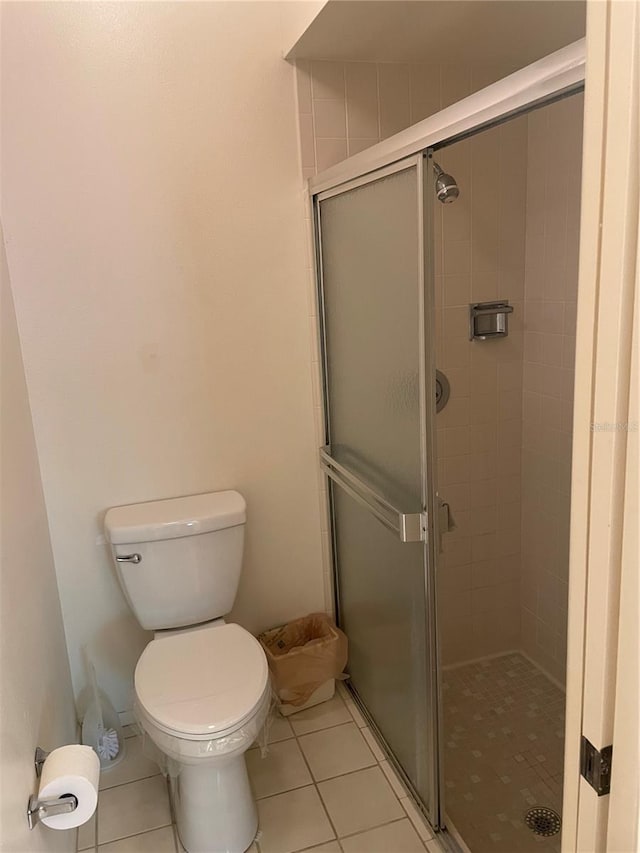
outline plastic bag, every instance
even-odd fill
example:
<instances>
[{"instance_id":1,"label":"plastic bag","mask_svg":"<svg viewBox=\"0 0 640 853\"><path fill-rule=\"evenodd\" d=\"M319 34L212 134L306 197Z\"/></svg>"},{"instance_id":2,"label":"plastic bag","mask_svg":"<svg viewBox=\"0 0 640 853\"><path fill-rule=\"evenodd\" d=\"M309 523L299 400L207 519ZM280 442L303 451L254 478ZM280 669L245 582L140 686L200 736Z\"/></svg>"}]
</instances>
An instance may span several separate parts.
<instances>
[{"instance_id":1,"label":"plastic bag","mask_svg":"<svg viewBox=\"0 0 640 853\"><path fill-rule=\"evenodd\" d=\"M263 633L258 638L264 648L280 701L298 707L304 704L321 685L330 679L340 678L347 662L348 650L347 637L333 622L327 614L315 613Z\"/></svg>"},{"instance_id":2,"label":"plastic bag","mask_svg":"<svg viewBox=\"0 0 640 853\"><path fill-rule=\"evenodd\" d=\"M185 765L200 765L203 759L243 753L254 743L258 744L263 759L268 752L268 742L269 732L275 709L275 697L270 684L259 706L254 715L243 726L224 736L191 739L165 733L149 722L146 713L137 700L134 705L134 713L139 731L142 737L142 751L145 756L157 763L163 776L176 779Z\"/></svg>"}]
</instances>

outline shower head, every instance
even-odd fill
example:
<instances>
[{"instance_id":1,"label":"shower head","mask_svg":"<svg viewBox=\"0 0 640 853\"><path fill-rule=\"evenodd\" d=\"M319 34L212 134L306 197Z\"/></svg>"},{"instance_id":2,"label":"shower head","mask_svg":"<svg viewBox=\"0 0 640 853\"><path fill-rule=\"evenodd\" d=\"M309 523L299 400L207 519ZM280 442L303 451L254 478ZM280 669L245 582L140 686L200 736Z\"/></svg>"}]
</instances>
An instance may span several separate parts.
<instances>
[{"instance_id":1,"label":"shower head","mask_svg":"<svg viewBox=\"0 0 640 853\"><path fill-rule=\"evenodd\" d=\"M435 189L438 200L444 204L454 202L458 197L460 192L458 186L454 177L449 174L445 173L434 159L433 164L435 175Z\"/></svg>"}]
</instances>

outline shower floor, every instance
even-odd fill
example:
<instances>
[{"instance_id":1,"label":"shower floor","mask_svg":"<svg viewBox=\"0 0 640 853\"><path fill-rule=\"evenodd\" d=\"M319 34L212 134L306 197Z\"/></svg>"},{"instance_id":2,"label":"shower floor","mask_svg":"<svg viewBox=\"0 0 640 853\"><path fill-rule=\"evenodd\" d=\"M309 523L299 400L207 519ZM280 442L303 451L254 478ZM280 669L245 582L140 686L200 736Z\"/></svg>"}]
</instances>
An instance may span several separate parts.
<instances>
[{"instance_id":1,"label":"shower floor","mask_svg":"<svg viewBox=\"0 0 640 853\"><path fill-rule=\"evenodd\" d=\"M521 851L560 851L560 833L550 837L537 836L524 823L525 812L536 806L545 806L561 815L562 798L565 695L535 664L516 652L506 655L448 669L443 672L443 698L445 745L445 808L448 820L455 828L473 853L517 853Z\"/></svg>"}]
</instances>

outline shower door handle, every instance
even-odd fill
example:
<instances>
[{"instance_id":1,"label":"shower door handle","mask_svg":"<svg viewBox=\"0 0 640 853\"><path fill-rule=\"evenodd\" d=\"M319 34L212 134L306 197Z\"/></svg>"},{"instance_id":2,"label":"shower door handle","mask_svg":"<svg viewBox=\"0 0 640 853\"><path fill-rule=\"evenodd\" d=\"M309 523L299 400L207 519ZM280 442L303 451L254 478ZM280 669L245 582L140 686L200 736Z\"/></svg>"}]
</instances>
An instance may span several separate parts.
<instances>
[{"instance_id":1,"label":"shower door handle","mask_svg":"<svg viewBox=\"0 0 640 853\"><path fill-rule=\"evenodd\" d=\"M343 465L337 462L330 454L329 446L320 448L320 462L321 468L326 475L344 491L370 512L376 519L393 532L397 534L402 542L415 542L426 541L426 514L422 512L414 513L405 513L399 510L379 494L359 477Z\"/></svg>"}]
</instances>

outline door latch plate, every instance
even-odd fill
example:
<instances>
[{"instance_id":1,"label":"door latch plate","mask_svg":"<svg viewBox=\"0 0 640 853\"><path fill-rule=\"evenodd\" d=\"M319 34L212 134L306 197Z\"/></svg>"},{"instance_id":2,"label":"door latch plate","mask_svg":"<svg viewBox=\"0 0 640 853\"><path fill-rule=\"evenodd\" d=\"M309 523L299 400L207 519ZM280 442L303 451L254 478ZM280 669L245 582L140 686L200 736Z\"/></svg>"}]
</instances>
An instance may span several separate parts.
<instances>
[{"instance_id":1,"label":"door latch plate","mask_svg":"<svg viewBox=\"0 0 640 853\"><path fill-rule=\"evenodd\" d=\"M599 797L610 793L612 758L612 745L605 747L601 750L597 750L586 737L582 736L581 743L581 755L580 766L581 774L596 792Z\"/></svg>"}]
</instances>

